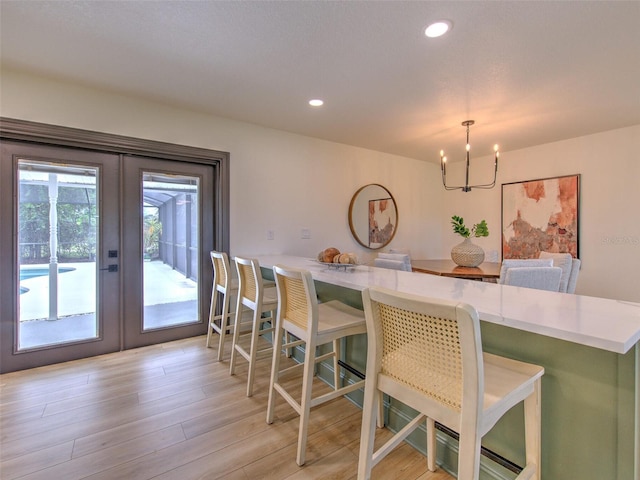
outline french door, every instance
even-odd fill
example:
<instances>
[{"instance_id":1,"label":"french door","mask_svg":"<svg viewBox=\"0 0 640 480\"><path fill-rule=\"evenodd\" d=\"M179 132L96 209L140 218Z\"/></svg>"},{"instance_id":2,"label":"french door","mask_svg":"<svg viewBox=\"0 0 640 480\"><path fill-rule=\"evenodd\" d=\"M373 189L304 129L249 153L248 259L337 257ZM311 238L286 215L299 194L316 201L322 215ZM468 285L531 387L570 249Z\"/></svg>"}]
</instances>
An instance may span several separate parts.
<instances>
[{"instance_id":1,"label":"french door","mask_svg":"<svg viewBox=\"0 0 640 480\"><path fill-rule=\"evenodd\" d=\"M77 149L8 142L3 144L0 171L0 252L0 370L4 372L85 357L200 334L206 331L206 319L211 282L209 252L213 247L213 221L202 221L213 217L213 166Z\"/></svg>"},{"instance_id":2,"label":"french door","mask_svg":"<svg viewBox=\"0 0 640 480\"><path fill-rule=\"evenodd\" d=\"M141 157L125 156L123 160L123 250L126 260L122 266L124 295L123 300L124 323L123 348L131 348L205 333L212 282L210 252L213 248L212 167L203 165Z\"/></svg>"}]
</instances>

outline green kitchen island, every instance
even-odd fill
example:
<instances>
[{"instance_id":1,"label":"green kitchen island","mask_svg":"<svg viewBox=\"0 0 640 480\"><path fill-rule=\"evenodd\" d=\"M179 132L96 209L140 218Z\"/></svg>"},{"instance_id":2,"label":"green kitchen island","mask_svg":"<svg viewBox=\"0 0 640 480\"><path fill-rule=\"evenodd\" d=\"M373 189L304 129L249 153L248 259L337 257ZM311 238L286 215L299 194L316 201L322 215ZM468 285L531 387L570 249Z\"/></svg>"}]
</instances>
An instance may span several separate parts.
<instances>
[{"instance_id":1,"label":"green kitchen island","mask_svg":"<svg viewBox=\"0 0 640 480\"><path fill-rule=\"evenodd\" d=\"M361 292L366 287L375 285L408 293L465 302L475 306L480 316L484 351L544 366L546 372L542 380L542 480L640 480L640 304L601 298L551 292L358 265L350 268L331 268L308 258L282 255L257 256L265 276L269 276L273 265L278 264L310 270L314 279L320 301L338 299L362 309ZM490 454L482 459L481 478L506 479L515 478L509 465L524 465L523 407L517 406L505 416L483 440L483 446ZM355 372L364 372L366 363L366 337L362 335L348 339L343 359ZM455 472L457 443L450 435L438 433L438 463L444 468ZM387 426L394 430L402 428L408 419L407 407L392 399L385 402ZM423 452L426 447L425 437L419 430L411 439L411 443ZM356 395L351 399L360 404L362 398Z\"/></svg>"}]
</instances>

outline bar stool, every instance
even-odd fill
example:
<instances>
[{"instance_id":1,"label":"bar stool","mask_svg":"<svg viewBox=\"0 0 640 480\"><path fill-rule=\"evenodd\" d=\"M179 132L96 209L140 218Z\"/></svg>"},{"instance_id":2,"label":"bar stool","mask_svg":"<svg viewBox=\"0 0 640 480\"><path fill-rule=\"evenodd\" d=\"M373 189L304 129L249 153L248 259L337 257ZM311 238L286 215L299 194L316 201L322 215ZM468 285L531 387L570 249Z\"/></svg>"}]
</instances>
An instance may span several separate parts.
<instances>
[{"instance_id":1,"label":"bar stool","mask_svg":"<svg viewBox=\"0 0 640 480\"><path fill-rule=\"evenodd\" d=\"M272 333L276 329L274 324L277 305L277 295L274 289L265 287L258 261L254 259L235 256L235 261L238 273L238 293L230 363L230 375L235 375L236 357L238 353L249 362L249 367L247 383L247 396L252 396L256 361L270 356L272 350L271 346L262 348L258 344L260 336ZM253 311L250 334L250 346L248 351L239 343L241 332L241 322L245 307ZM270 317L263 318L263 314L270 312ZM269 326L264 326L268 322Z\"/></svg>"},{"instance_id":2,"label":"bar stool","mask_svg":"<svg viewBox=\"0 0 640 480\"><path fill-rule=\"evenodd\" d=\"M347 336L366 333L366 327L363 312L336 300L318 304L314 282L309 271L285 267L277 265L273 267L278 296L278 311L274 336L273 359L267 413L267 423L273 423L276 393L280 394L300 416L296 464L302 466L305 462L305 457L309 417L311 408L360 388L365 384L363 380L340 388L340 366L338 362L340 357L339 340ZM312 398L312 386L315 367L316 363L329 358L333 358L334 378L333 391ZM280 381L284 375L303 368L302 393L299 403ZM281 350L293 348L305 344L305 362L280 370ZM316 357L316 346L333 343L332 351ZM283 333L298 339L282 345Z\"/></svg>"},{"instance_id":3,"label":"bar stool","mask_svg":"<svg viewBox=\"0 0 640 480\"><path fill-rule=\"evenodd\" d=\"M510 408L524 401L526 464L518 479L540 479L541 441L541 378L545 370L541 367L482 352L478 313L471 305L404 294L394 291L373 287L362 292L368 335L366 378L358 472L358 480L371 478L371 469L426 420L427 434L427 467L434 472L436 456L435 420L459 433L458 478L462 480L477 480L479 476L481 439ZM380 392L386 393L419 412L417 416L374 453L375 424Z\"/></svg>"},{"instance_id":4,"label":"bar stool","mask_svg":"<svg viewBox=\"0 0 640 480\"><path fill-rule=\"evenodd\" d=\"M218 361L222 361L224 350L224 346L227 333L232 331L233 326L230 320L235 313L228 311L232 298L237 296L238 290L238 279L232 278L231 273L230 265L227 254L223 252L211 251L210 254L213 267L213 284L209 317L209 326L207 334L206 346L211 348L211 339L213 330L219 334ZM221 295L223 296L221 314L216 315L218 300Z\"/></svg>"}]
</instances>

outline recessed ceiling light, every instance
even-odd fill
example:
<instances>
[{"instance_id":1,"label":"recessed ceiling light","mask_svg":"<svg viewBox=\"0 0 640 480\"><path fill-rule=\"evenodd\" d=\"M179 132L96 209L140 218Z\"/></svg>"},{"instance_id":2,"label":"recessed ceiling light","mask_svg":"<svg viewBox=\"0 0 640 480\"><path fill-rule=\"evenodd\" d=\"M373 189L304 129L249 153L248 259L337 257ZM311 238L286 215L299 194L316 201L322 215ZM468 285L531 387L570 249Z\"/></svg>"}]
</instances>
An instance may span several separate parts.
<instances>
[{"instance_id":1,"label":"recessed ceiling light","mask_svg":"<svg viewBox=\"0 0 640 480\"><path fill-rule=\"evenodd\" d=\"M324 100L317 99L313 99L309 101L309 105L316 107L322 106L324 102L322 101Z\"/></svg>"},{"instance_id":2,"label":"recessed ceiling light","mask_svg":"<svg viewBox=\"0 0 640 480\"><path fill-rule=\"evenodd\" d=\"M439 37L443 35L449 31L452 27L452 23L447 20L443 20L430 24L425 30L425 35L430 38L434 38Z\"/></svg>"}]
</instances>

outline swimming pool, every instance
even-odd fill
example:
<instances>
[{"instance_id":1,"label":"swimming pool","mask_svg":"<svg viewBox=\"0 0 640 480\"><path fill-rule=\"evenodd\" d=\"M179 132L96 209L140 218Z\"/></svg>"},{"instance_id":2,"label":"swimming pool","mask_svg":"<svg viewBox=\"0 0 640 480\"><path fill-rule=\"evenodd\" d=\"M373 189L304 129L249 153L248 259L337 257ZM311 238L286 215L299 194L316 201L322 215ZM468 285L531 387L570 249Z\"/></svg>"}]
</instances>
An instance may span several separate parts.
<instances>
[{"instance_id":1,"label":"swimming pool","mask_svg":"<svg viewBox=\"0 0 640 480\"><path fill-rule=\"evenodd\" d=\"M41 276L45 276L49 274L49 267L29 267L25 268L20 268L20 281ZM63 273L76 270L74 267L58 267L58 273Z\"/></svg>"},{"instance_id":2,"label":"swimming pool","mask_svg":"<svg viewBox=\"0 0 640 480\"><path fill-rule=\"evenodd\" d=\"M49 275L49 266L45 267L30 267L20 268L20 281L29 279L41 276L45 276ZM58 267L58 273L64 273L76 270L74 267ZM29 291L29 288L20 285L20 294L23 294Z\"/></svg>"}]
</instances>

